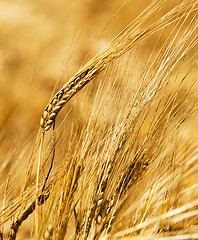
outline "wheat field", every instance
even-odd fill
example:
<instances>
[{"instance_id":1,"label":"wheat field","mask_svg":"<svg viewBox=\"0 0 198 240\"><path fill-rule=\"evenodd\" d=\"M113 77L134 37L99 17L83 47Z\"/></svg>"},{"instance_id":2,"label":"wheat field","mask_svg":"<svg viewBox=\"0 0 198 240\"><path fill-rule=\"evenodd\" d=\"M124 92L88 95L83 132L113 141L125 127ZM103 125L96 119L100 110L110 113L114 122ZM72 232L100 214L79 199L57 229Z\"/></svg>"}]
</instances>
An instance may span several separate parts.
<instances>
[{"instance_id":1,"label":"wheat field","mask_svg":"<svg viewBox=\"0 0 198 240\"><path fill-rule=\"evenodd\" d=\"M198 0L152 0L104 1L88 0L62 1L39 1L11 0L0 2L0 72L0 199L0 239L60 239L99 240L154 239L169 240L198 239L198 111L197 107L198 93L197 43L198 39Z\"/></svg>"}]
</instances>

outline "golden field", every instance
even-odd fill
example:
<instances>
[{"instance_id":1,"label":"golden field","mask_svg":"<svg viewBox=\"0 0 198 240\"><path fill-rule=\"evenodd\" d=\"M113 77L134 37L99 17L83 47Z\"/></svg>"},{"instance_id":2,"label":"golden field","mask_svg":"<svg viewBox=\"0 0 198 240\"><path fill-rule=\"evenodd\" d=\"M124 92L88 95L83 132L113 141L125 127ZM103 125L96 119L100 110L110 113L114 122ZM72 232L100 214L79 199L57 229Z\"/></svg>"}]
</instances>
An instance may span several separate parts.
<instances>
[{"instance_id":1,"label":"golden field","mask_svg":"<svg viewBox=\"0 0 198 240\"><path fill-rule=\"evenodd\" d=\"M134 1L98 1L94 0L56 1L10 1L0 1L0 154L0 194L1 198L0 225L3 239L163 239L198 239L198 233L198 121L197 102L198 96L197 69L197 10L198 4L197 0L172 1L168 0L156 1L158 8L150 10L148 18L144 20L146 13L137 18L153 1L148 0ZM69 101L56 117L55 128L45 132L43 148L41 147L42 131L40 127L40 120L46 106L57 91L85 64L97 54L134 20L133 28L126 33L126 37L116 39L114 52L111 44L106 52L113 52L111 61L104 62L105 67L80 91ZM155 31L148 31L153 24L158 22L162 17L162 27ZM43 191L43 185L54 155L53 167ZM171 22L166 15L174 8ZM43 202L39 204L39 196L43 197ZM28 208L33 211L26 214ZM22 224L16 223L19 218ZM126 49L126 42L130 47ZM95 61L99 61L101 54Z\"/></svg>"}]
</instances>

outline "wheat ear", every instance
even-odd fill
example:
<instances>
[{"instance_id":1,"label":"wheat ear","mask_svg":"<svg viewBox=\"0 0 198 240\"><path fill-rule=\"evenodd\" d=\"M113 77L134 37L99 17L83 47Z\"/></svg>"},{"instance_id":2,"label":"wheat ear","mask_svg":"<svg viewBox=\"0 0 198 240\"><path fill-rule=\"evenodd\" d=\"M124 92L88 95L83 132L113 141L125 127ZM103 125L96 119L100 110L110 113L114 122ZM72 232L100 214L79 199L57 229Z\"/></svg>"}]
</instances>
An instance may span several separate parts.
<instances>
[{"instance_id":1,"label":"wheat ear","mask_svg":"<svg viewBox=\"0 0 198 240\"><path fill-rule=\"evenodd\" d=\"M143 17L142 14L125 28L112 42L97 55L92 59L71 78L55 95L47 106L41 118L40 125L44 132L49 130L54 122L56 117L59 112L68 101L79 91L88 83L93 79L111 63L129 50L139 41L146 38L151 35L157 31L174 22L181 18L177 15L182 13L185 15L187 8L190 8L190 11L196 11L197 0L193 0L185 4L186 1L183 1L173 9L153 24L152 24L146 29L142 28L144 23L152 16L157 9L162 7L162 5L167 1L165 0L154 1L144 12Z\"/></svg>"}]
</instances>

